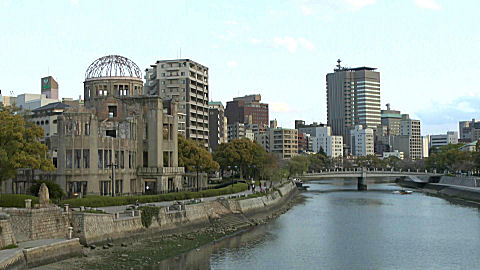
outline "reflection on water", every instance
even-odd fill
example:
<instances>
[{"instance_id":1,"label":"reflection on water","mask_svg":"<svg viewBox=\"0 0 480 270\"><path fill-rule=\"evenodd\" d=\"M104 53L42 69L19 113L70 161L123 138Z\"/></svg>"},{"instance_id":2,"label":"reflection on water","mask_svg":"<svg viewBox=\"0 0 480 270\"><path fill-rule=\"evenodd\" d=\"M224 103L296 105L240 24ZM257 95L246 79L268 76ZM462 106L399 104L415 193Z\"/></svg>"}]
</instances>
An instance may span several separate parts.
<instances>
[{"instance_id":1,"label":"reflection on water","mask_svg":"<svg viewBox=\"0 0 480 270\"><path fill-rule=\"evenodd\" d=\"M334 182L310 182L310 190L303 195L307 198L304 203L296 206L270 224L259 226L238 235L164 261L150 269L478 269L480 258L476 253L480 248L480 216L478 207L469 207L462 204L453 204L449 201L415 192L410 195L392 194L392 191L401 189L393 184L369 184L368 192L356 192L356 181L346 181L341 184Z\"/></svg>"}]
</instances>

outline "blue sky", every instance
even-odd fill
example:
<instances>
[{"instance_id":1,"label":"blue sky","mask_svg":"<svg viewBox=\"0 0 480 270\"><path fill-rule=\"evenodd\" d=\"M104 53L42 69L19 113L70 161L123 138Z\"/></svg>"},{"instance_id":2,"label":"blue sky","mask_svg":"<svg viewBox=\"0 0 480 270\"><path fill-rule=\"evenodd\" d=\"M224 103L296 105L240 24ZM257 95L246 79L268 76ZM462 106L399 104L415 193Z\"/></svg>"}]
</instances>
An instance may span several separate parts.
<instances>
[{"instance_id":1,"label":"blue sky","mask_svg":"<svg viewBox=\"0 0 480 270\"><path fill-rule=\"evenodd\" d=\"M83 81L86 68L96 59L104 55L117 54L130 58L143 70L160 59L178 58L181 47L181 58L189 58L208 66L210 70L210 97L225 102L238 95L260 93L264 102L270 103L270 119L276 118L281 126L293 127L295 118L326 123L325 75L333 69L339 57L347 67L366 66L377 67L381 74L381 99L383 108L386 103L421 120L423 134L434 134L458 129L458 121L480 117L480 92L477 80L480 69L480 21L478 17L479 1L416 0L351 0L219 1L183 0L171 1L86 1L82 0L42 1L0 0L0 88L5 93L38 93L40 89L40 78L50 74L60 83L60 97L76 97L83 94Z\"/></svg>"}]
</instances>

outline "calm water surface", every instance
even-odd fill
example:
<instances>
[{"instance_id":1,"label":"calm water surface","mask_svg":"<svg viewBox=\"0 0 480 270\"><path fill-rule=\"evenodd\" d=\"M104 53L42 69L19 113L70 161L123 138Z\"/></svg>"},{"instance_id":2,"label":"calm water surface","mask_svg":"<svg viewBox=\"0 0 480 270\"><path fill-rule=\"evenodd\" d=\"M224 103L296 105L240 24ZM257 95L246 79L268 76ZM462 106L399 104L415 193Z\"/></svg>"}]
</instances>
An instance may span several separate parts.
<instances>
[{"instance_id":1,"label":"calm water surface","mask_svg":"<svg viewBox=\"0 0 480 270\"><path fill-rule=\"evenodd\" d=\"M165 261L161 265L161 269L348 269L480 269L480 213L478 208L452 203L442 199L418 193L407 195L391 194L400 188L392 184L369 184L368 192L356 192L356 182L336 182L323 181L309 183L310 189L304 194L306 198L305 202L296 206L268 225L260 226L242 234Z\"/></svg>"}]
</instances>

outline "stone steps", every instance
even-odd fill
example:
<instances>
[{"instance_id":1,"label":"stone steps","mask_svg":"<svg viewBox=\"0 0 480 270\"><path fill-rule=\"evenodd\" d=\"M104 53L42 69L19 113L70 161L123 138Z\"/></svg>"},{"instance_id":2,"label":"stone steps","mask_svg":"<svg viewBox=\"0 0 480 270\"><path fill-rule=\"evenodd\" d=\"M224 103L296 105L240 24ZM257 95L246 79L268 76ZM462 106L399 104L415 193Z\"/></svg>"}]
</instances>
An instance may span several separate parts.
<instances>
[{"instance_id":1,"label":"stone steps","mask_svg":"<svg viewBox=\"0 0 480 270\"><path fill-rule=\"evenodd\" d=\"M247 218L242 215L227 215L216 221L216 223L222 226L223 227L233 227L240 228L247 227L253 225Z\"/></svg>"}]
</instances>

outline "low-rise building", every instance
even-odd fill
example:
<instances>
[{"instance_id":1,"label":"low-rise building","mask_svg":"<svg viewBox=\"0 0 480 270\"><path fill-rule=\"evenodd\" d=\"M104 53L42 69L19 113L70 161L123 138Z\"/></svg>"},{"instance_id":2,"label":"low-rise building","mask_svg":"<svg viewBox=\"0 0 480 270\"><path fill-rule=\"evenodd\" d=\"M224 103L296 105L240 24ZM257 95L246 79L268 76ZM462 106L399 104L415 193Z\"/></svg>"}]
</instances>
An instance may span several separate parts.
<instances>
[{"instance_id":1,"label":"low-rise building","mask_svg":"<svg viewBox=\"0 0 480 270\"><path fill-rule=\"evenodd\" d=\"M430 144L430 148L437 147L439 147L450 144L457 144L458 142L458 132L456 131L448 131L446 134L430 135L430 140L429 138Z\"/></svg>"},{"instance_id":2,"label":"low-rise building","mask_svg":"<svg viewBox=\"0 0 480 270\"><path fill-rule=\"evenodd\" d=\"M398 152L400 151L396 150L392 152L383 152L383 159L387 158L391 156L393 156L403 160L404 158L404 153L402 152Z\"/></svg>"}]
</instances>

